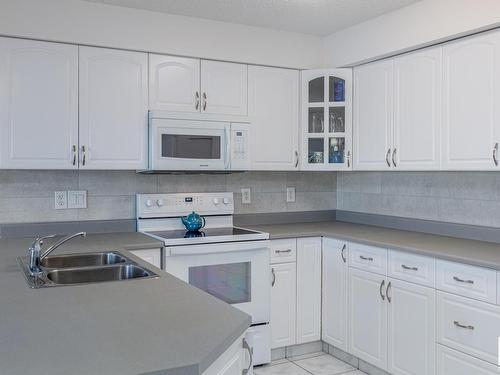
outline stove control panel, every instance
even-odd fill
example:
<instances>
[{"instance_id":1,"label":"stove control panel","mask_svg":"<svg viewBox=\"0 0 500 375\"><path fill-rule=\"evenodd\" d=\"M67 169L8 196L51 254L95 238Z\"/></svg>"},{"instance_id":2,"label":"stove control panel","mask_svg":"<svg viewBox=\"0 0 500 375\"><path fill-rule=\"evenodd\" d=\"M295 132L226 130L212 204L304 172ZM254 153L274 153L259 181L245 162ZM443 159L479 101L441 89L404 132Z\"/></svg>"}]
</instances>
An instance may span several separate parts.
<instances>
[{"instance_id":1,"label":"stove control panel","mask_svg":"<svg viewBox=\"0 0 500 375\"><path fill-rule=\"evenodd\" d=\"M234 212L234 200L232 191L223 193L179 193L157 194L136 194L136 210L137 218L149 218L172 217L183 215L195 211L201 215L232 215Z\"/></svg>"}]
</instances>

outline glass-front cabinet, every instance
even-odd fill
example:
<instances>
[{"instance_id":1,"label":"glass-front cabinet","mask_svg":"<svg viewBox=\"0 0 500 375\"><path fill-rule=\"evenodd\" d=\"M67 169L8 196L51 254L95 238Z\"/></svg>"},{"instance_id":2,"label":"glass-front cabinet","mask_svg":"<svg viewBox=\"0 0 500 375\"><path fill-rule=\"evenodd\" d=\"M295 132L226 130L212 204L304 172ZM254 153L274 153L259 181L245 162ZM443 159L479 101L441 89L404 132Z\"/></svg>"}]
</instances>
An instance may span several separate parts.
<instances>
[{"instance_id":1,"label":"glass-front cabinet","mask_svg":"<svg viewBox=\"0 0 500 375\"><path fill-rule=\"evenodd\" d=\"M302 70L302 149L301 166L303 170L348 170L352 168L352 69L330 69L326 70Z\"/></svg>"}]
</instances>

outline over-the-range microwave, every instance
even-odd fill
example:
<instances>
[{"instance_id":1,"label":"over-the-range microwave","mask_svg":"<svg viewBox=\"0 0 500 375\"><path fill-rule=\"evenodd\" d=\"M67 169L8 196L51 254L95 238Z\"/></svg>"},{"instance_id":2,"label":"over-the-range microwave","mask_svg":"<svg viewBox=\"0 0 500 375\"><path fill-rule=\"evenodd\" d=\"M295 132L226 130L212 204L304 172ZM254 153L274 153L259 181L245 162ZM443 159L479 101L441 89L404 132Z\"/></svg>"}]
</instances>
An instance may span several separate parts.
<instances>
[{"instance_id":1,"label":"over-the-range microwave","mask_svg":"<svg viewBox=\"0 0 500 375\"><path fill-rule=\"evenodd\" d=\"M163 117L150 115L149 122L149 164L147 173L178 171L244 171L250 168L249 144L250 123L196 119Z\"/></svg>"}]
</instances>

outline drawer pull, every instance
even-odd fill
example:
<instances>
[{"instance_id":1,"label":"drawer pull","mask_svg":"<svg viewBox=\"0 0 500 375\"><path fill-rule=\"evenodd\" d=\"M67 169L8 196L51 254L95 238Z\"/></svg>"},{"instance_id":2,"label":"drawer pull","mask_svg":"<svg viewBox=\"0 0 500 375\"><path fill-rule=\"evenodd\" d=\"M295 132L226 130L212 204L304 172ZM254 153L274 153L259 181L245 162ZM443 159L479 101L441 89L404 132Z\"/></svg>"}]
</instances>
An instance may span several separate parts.
<instances>
[{"instance_id":1,"label":"drawer pull","mask_svg":"<svg viewBox=\"0 0 500 375\"><path fill-rule=\"evenodd\" d=\"M454 280L461 283L472 284L474 284L474 281L472 280L465 280L455 276L454 275L453 280Z\"/></svg>"},{"instance_id":2,"label":"drawer pull","mask_svg":"<svg viewBox=\"0 0 500 375\"><path fill-rule=\"evenodd\" d=\"M372 261L373 261L373 258L371 257L366 257L362 255L360 255L359 258L363 260Z\"/></svg>"},{"instance_id":3,"label":"drawer pull","mask_svg":"<svg viewBox=\"0 0 500 375\"><path fill-rule=\"evenodd\" d=\"M408 266L404 264L402 264L401 267L406 270L418 271L418 267L410 266Z\"/></svg>"},{"instance_id":4,"label":"drawer pull","mask_svg":"<svg viewBox=\"0 0 500 375\"><path fill-rule=\"evenodd\" d=\"M275 250L276 255L277 254L284 253L289 253L293 250L289 249L285 249L287 250Z\"/></svg>"},{"instance_id":5,"label":"drawer pull","mask_svg":"<svg viewBox=\"0 0 500 375\"><path fill-rule=\"evenodd\" d=\"M454 325L460 328L471 330L474 330L474 326L470 325L466 325L459 323L461 322L455 321L454 320Z\"/></svg>"}]
</instances>

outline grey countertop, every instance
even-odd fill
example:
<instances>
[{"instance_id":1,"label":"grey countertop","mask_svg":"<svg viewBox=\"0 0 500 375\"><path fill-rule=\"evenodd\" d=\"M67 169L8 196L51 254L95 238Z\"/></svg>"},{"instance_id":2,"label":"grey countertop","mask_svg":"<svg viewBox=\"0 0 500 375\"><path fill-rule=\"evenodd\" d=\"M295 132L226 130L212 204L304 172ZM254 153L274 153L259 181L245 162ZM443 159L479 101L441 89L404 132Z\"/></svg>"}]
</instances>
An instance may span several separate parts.
<instances>
[{"instance_id":1,"label":"grey countertop","mask_svg":"<svg viewBox=\"0 0 500 375\"><path fill-rule=\"evenodd\" d=\"M317 236L329 236L343 240L367 244L382 247L412 252L432 256L442 259L451 260L500 270L500 244L488 242L462 239L451 237L365 225L334 221L328 222L297 223L287 224L278 224L251 226L246 226L247 228L270 233L270 239Z\"/></svg>"},{"instance_id":2,"label":"grey countertop","mask_svg":"<svg viewBox=\"0 0 500 375\"><path fill-rule=\"evenodd\" d=\"M0 239L0 365L2 374L31 374L35 373L68 374L200 374L250 326L251 319L248 315L148 264L127 251L132 250L161 247L161 243L139 233L93 234L71 241L57 249L54 254L117 250L161 275L158 279L132 280L40 289L29 289L16 261L16 257L24 254L32 239Z\"/></svg>"}]
</instances>

